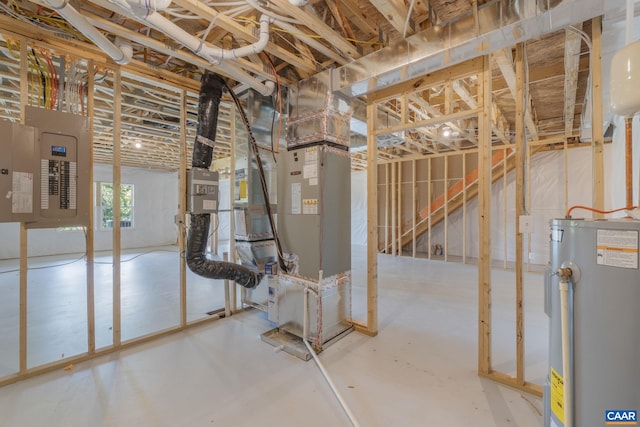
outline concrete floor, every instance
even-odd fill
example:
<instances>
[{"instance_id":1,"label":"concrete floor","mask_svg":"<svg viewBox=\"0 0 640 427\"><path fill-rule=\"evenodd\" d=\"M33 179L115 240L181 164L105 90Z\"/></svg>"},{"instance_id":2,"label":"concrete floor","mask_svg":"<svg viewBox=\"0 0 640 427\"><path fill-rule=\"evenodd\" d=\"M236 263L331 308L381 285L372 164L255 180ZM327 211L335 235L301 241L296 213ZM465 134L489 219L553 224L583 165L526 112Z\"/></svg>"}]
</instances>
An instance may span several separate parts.
<instances>
[{"instance_id":1,"label":"concrete floor","mask_svg":"<svg viewBox=\"0 0 640 427\"><path fill-rule=\"evenodd\" d=\"M351 425L312 360L307 363L273 348L260 340L259 335L272 327L263 312L249 311L104 357L76 365L72 371L61 370L0 388L0 427L45 426L251 426L347 426ZM475 266L381 255L379 259L379 335L372 338L353 332L327 349L319 356L362 426L509 426L526 427L541 426L541 400L478 377L475 372L477 364L477 283ZM162 277L135 267L151 264L161 271L164 255L177 261L177 254L159 252L131 260L132 271L123 274L123 286L129 289L126 304L133 337L151 326L171 311L173 292L165 293ZM493 275L493 367L509 374L515 371L514 273L495 269ZM531 272L525 275L526 315L527 380L542 383L546 370L548 322L543 312L543 276ZM366 250L354 246L353 316L364 320L365 308L364 265ZM192 283L193 291L191 317L202 316L218 295L209 283ZM6 356L7 331L11 330L9 316L3 313L8 303L2 298L0 306L0 360ZM53 334L60 337L82 333L60 323L38 338ZM148 296L151 284L164 297ZM31 350L46 352L46 344ZM45 342L58 342L58 338L49 336ZM162 327L173 322L171 315ZM29 360L47 359L34 355ZM78 340L70 336L61 341Z\"/></svg>"}]
</instances>

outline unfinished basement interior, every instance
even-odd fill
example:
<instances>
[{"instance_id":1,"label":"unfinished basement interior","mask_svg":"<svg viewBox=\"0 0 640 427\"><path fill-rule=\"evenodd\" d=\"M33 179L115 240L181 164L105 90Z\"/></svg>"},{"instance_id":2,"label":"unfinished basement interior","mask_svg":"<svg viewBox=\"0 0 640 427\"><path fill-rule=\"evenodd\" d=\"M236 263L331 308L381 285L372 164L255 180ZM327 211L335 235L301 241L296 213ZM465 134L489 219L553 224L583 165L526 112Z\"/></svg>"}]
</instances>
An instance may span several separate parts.
<instances>
[{"instance_id":1,"label":"unfinished basement interior","mask_svg":"<svg viewBox=\"0 0 640 427\"><path fill-rule=\"evenodd\" d=\"M0 427L47 426L356 426L593 427L638 424L640 407L640 208L640 1L621 0L0 0L0 215Z\"/></svg>"}]
</instances>

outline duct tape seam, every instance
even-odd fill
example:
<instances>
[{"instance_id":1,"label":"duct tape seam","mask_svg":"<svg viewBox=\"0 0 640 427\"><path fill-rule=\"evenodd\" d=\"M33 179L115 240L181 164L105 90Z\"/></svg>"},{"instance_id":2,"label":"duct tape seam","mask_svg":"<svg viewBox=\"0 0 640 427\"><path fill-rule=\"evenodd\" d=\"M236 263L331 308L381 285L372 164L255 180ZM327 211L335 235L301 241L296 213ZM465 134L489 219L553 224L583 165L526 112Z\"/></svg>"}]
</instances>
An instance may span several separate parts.
<instances>
[{"instance_id":1,"label":"duct tape seam","mask_svg":"<svg viewBox=\"0 0 640 427\"><path fill-rule=\"evenodd\" d=\"M214 148L215 142L201 135L197 135L196 139L197 139L198 142L212 148Z\"/></svg>"}]
</instances>

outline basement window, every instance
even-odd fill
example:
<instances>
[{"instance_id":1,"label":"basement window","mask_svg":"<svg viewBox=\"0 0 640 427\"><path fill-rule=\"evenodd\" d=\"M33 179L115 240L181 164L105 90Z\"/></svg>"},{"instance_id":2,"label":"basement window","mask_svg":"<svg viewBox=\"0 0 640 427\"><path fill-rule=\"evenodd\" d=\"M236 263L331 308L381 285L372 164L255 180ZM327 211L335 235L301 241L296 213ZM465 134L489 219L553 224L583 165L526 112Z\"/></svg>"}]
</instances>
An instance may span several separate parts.
<instances>
[{"instance_id":1,"label":"basement window","mask_svg":"<svg viewBox=\"0 0 640 427\"><path fill-rule=\"evenodd\" d=\"M114 220L113 215L114 193L114 187L112 183L108 182L98 182L96 186L96 197L98 208L98 215L97 222L99 229L104 230L112 229ZM120 228L133 228L134 210L134 185L130 184L120 184Z\"/></svg>"}]
</instances>

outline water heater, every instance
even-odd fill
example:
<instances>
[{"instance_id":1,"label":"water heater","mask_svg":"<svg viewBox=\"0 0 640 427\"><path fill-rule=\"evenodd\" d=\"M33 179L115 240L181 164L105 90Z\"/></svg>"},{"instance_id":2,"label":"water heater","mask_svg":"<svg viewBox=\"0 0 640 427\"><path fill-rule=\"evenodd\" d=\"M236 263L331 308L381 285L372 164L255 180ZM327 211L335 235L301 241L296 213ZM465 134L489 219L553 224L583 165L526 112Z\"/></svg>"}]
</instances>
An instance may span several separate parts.
<instances>
[{"instance_id":1,"label":"water heater","mask_svg":"<svg viewBox=\"0 0 640 427\"><path fill-rule=\"evenodd\" d=\"M567 405L573 427L625 424L636 425L640 402L640 290L639 247L640 221L627 219L609 220L587 220L560 219L551 221L550 263L545 282L545 310L550 319L550 344L549 373L544 389L544 427L568 427L564 412ZM566 346L569 357L569 383L565 384L566 374L563 370L562 319L559 268L571 269L572 274L569 280L567 314L569 332Z\"/></svg>"}]
</instances>

